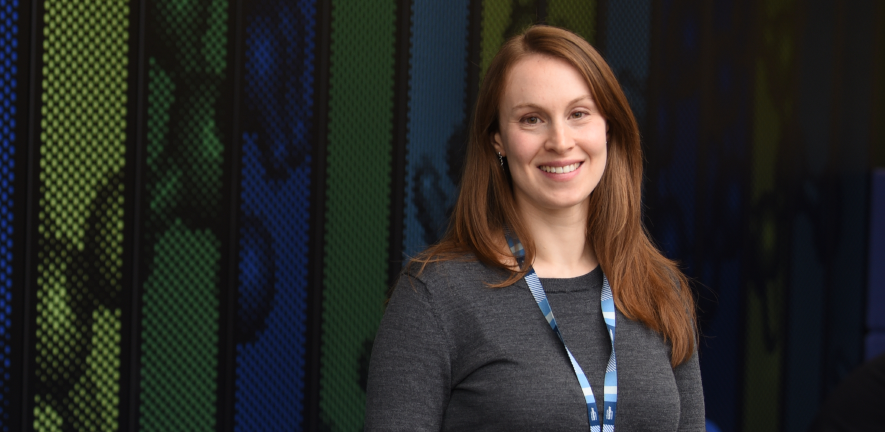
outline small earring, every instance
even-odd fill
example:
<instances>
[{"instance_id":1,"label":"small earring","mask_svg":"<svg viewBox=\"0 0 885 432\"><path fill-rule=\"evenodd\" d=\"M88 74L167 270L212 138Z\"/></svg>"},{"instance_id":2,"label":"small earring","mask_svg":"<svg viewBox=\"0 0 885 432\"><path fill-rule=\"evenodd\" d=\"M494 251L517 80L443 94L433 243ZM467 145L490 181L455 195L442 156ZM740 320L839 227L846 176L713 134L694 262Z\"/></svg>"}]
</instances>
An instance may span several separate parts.
<instances>
[{"instance_id":1,"label":"small earring","mask_svg":"<svg viewBox=\"0 0 885 432\"><path fill-rule=\"evenodd\" d=\"M501 152L497 152L497 156L499 160L499 162L503 170L504 165L503 158Z\"/></svg>"}]
</instances>

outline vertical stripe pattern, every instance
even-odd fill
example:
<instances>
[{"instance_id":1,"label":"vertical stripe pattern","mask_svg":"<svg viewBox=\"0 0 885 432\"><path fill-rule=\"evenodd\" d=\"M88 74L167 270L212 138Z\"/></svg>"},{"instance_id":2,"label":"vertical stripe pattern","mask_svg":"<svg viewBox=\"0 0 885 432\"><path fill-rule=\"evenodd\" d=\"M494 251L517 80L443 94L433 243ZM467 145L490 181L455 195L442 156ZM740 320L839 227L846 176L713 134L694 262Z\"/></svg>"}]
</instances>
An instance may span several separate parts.
<instances>
[{"instance_id":1,"label":"vertical stripe pattern","mask_svg":"<svg viewBox=\"0 0 885 432\"><path fill-rule=\"evenodd\" d=\"M231 119L231 82L229 78L230 2L223 0L190 1L158 0L147 4L147 131L143 226L139 227L142 237L141 302L138 424L143 431L189 430L208 431L216 429L221 307L221 288L229 285L224 266L224 244L229 235L225 179L231 177L228 168L231 137L227 133Z\"/></svg>"},{"instance_id":2,"label":"vertical stripe pattern","mask_svg":"<svg viewBox=\"0 0 885 432\"><path fill-rule=\"evenodd\" d=\"M395 47L396 2L392 0L357 1L337 0L333 3L330 70L329 131L327 154L327 177L324 290L321 358L320 407L322 421L334 430L358 430L362 427L365 398L365 383L373 337L380 322L385 295L388 263L388 219L390 215L390 185Z\"/></svg>"},{"instance_id":3,"label":"vertical stripe pattern","mask_svg":"<svg viewBox=\"0 0 885 432\"><path fill-rule=\"evenodd\" d=\"M245 93L245 112L240 113L246 124L242 138L239 232L238 298L236 322L237 354L235 431L299 431L303 422L305 368L306 304L311 176L313 162L310 157L312 146L314 52L316 20L316 2L308 0L295 3L284 0L266 0L250 3L246 18Z\"/></svg>"},{"instance_id":4,"label":"vertical stripe pattern","mask_svg":"<svg viewBox=\"0 0 885 432\"><path fill-rule=\"evenodd\" d=\"M39 168L39 193L36 325L36 367L34 371L33 428L38 431L69 430L119 431L122 338L123 256L124 226L123 222L127 78L128 72L129 4L123 0L110 0L78 4L51 0L44 3L43 34Z\"/></svg>"},{"instance_id":5,"label":"vertical stripe pattern","mask_svg":"<svg viewBox=\"0 0 885 432\"><path fill-rule=\"evenodd\" d=\"M449 213L454 205L467 138L466 104L468 0L461 0L442 3L428 0L418 0L413 6L409 91L408 134L405 191L404 258L408 259L439 239L447 226Z\"/></svg>"},{"instance_id":6,"label":"vertical stripe pattern","mask_svg":"<svg viewBox=\"0 0 885 432\"><path fill-rule=\"evenodd\" d=\"M19 20L22 4L14 0L2 0L0 4L0 132L0 215L0 349L0 413L0 431L8 432L11 422L12 381L14 376L11 370L12 364L21 364L12 357L21 354L12 352L13 337L12 332L20 326L13 323L13 294L17 297L22 295L21 291L13 293L13 249L14 245L13 228L15 222L24 222L13 217L14 211L23 207L23 203L18 202L13 198L17 189L22 187L22 178L17 179L14 174L17 170L16 159L16 151L23 153L26 148L24 144L26 137L19 134L22 125L16 120L21 118L25 100L19 96L22 94L21 74L20 47L24 45Z\"/></svg>"}]
</instances>

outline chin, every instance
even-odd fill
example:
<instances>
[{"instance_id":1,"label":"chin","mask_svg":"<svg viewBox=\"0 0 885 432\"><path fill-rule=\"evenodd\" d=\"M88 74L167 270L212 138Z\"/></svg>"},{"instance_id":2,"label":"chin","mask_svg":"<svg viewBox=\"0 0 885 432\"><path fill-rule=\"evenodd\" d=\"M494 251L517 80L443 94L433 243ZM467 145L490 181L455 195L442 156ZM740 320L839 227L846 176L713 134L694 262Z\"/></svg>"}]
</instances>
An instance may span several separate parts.
<instances>
[{"instance_id":1,"label":"chin","mask_svg":"<svg viewBox=\"0 0 885 432\"><path fill-rule=\"evenodd\" d=\"M566 198L553 200L543 203L544 207L545 207L549 210L563 210L572 208L579 207L588 203L589 201L589 195L579 198Z\"/></svg>"}]
</instances>

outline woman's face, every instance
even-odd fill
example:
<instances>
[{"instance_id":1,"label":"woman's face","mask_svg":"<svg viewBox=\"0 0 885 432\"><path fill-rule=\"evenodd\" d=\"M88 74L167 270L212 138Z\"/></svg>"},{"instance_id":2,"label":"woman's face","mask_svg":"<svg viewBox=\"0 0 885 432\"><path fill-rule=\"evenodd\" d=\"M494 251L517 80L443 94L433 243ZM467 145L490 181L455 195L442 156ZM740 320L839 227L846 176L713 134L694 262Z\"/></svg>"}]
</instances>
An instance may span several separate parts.
<instances>
[{"instance_id":1,"label":"woman's face","mask_svg":"<svg viewBox=\"0 0 885 432\"><path fill-rule=\"evenodd\" d=\"M499 108L499 132L493 136L495 149L505 156L512 178L517 205L525 211L527 205L542 211L550 211L587 206L590 194L600 181L606 162L606 122L597 109L587 84L575 68L563 60L541 55L531 55L517 62L509 73Z\"/></svg>"}]
</instances>

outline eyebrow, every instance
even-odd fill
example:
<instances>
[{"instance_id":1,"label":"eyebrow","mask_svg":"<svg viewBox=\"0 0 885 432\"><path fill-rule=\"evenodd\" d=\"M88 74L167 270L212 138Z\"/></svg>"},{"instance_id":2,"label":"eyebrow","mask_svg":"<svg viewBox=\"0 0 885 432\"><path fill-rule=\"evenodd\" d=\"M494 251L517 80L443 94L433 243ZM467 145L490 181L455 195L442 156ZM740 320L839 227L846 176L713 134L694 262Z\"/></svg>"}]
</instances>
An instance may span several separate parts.
<instances>
[{"instance_id":1,"label":"eyebrow","mask_svg":"<svg viewBox=\"0 0 885 432\"><path fill-rule=\"evenodd\" d=\"M542 109L539 105L532 103L522 103L514 106L513 109L527 108L531 108ZM579 96L571 101L566 105L572 105L585 99L594 100L590 95L585 95L583 96Z\"/></svg>"}]
</instances>

